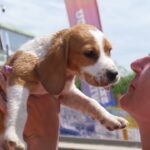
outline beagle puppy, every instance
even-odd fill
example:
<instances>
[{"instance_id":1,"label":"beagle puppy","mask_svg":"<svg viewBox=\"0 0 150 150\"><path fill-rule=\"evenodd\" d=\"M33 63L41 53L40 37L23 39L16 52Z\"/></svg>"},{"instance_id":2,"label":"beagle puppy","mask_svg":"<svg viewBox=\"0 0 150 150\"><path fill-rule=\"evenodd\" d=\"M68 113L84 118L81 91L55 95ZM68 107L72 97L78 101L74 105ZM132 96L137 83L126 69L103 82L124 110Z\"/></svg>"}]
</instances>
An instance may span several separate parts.
<instances>
[{"instance_id":1,"label":"beagle puppy","mask_svg":"<svg viewBox=\"0 0 150 150\"><path fill-rule=\"evenodd\" d=\"M21 46L15 54L7 61L6 65L12 67L12 72L8 75L7 92L6 90L7 100L7 107L8 113L6 117L5 131L4 136L5 141L13 143L17 148L22 149L27 149L27 146L23 138L23 133L25 125L27 118L27 101L30 94L34 92L34 93L43 94L48 92L55 100L61 99L61 103L67 106L89 115L93 118L101 123L110 130L119 129L126 127L127 121L120 117L114 116L108 112L97 102L93 99L85 95L75 87L74 80L75 82L75 76L77 75L88 83L95 86L100 86L104 87L109 86L116 83L119 79L119 74L117 69L111 58L111 50L112 48L110 43L103 33L95 27L91 25L84 24L80 24L71 28L60 31L50 36L46 36L34 39L28 42Z\"/></svg>"}]
</instances>

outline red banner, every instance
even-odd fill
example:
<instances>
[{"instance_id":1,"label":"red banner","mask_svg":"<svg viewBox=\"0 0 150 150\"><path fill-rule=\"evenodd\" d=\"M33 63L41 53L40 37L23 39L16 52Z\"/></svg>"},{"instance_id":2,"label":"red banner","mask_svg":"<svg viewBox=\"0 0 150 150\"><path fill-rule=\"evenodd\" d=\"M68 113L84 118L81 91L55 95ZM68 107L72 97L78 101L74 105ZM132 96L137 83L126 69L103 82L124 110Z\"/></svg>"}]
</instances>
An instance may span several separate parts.
<instances>
[{"instance_id":1,"label":"red banner","mask_svg":"<svg viewBox=\"0 0 150 150\"><path fill-rule=\"evenodd\" d=\"M71 26L76 25L74 24L85 23L91 24L95 26L101 30L102 30L102 27L100 22L100 18L97 5L96 0L65 0L66 7L68 14L70 25Z\"/></svg>"}]
</instances>

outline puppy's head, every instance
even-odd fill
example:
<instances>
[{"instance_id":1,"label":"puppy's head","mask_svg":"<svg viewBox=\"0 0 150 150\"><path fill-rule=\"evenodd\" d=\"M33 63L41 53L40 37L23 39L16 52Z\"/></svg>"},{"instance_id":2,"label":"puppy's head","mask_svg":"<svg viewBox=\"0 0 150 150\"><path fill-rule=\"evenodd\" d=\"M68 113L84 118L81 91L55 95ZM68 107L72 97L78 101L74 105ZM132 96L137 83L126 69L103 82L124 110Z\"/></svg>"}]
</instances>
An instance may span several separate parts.
<instances>
[{"instance_id":1,"label":"puppy's head","mask_svg":"<svg viewBox=\"0 0 150 150\"><path fill-rule=\"evenodd\" d=\"M117 68L111 58L111 50L112 48L110 43L103 33L95 27L90 25L86 25L85 24L81 25L78 25L74 27L70 30L68 41L68 68L72 70L79 74L79 76L90 84L96 86L105 86L116 83L119 79L119 74Z\"/></svg>"},{"instance_id":2,"label":"puppy's head","mask_svg":"<svg viewBox=\"0 0 150 150\"><path fill-rule=\"evenodd\" d=\"M93 26L84 24L80 24L82 25L77 25L69 29L63 30L55 34L50 42L51 42L48 53L42 61L41 60L37 66L37 69L39 77L42 83L49 93L54 94L58 94L63 90L66 79L66 68L79 75L79 76L90 84L96 86L105 86L116 83L119 78L118 70L117 69L110 57L111 55L111 45L107 39L100 30Z\"/></svg>"}]
</instances>

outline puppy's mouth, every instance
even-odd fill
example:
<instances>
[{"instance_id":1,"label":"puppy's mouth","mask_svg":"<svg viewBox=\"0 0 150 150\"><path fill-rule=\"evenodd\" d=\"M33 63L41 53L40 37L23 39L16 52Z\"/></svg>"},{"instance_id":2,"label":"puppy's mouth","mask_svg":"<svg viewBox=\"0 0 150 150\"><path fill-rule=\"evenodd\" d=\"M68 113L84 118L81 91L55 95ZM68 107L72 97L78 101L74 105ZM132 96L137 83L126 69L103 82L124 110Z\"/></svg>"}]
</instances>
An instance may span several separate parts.
<instances>
[{"instance_id":1,"label":"puppy's mouth","mask_svg":"<svg viewBox=\"0 0 150 150\"><path fill-rule=\"evenodd\" d=\"M112 84L110 84L106 86L104 86L102 87L106 90L110 90L112 86Z\"/></svg>"},{"instance_id":2,"label":"puppy's mouth","mask_svg":"<svg viewBox=\"0 0 150 150\"><path fill-rule=\"evenodd\" d=\"M108 90L110 89L112 85L116 84L119 80L120 78L118 74L116 72L116 75L108 73L107 72L101 76L97 77L94 76L88 73L83 72L85 73L80 74L80 77L84 80L89 84L97 87L103 87Z\"/></svg>"},{"instance_id":3,"label":"puppy's mouth","mask_svg":"<svg viewBox=\"0 0 150 150\"><path fill-rule=\"evenodd\" d=\"M103 76L98 78L87 73L85 73L79 76L89 84L97 87L103 87L108 90L112 87L111 86L115 84L118 80L117 77L114 81L110 81L106 76Z\"/></svg>"}]
</instances>

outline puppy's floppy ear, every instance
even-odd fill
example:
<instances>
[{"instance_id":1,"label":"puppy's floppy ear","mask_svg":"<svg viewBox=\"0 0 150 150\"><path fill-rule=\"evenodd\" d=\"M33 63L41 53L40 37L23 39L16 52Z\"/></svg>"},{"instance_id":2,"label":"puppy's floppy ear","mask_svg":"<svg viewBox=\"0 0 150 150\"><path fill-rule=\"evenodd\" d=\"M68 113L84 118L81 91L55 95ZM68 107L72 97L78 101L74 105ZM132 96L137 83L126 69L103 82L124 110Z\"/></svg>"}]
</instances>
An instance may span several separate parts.
<instances>
[{"instance_id":1,"label":"puppy's floppy ear","mask_svg":"<svg viewBox=\"0 0 150 150\"><path fill-rule=\"evenodd\" d=\"M51 41L51 45L49 48L48 53L43 60L40 61L37 66L37 72L41 82L47 91L51 94L59 94L63 89L65 84L66 72L67 59L68 51L68 42L66 38L65 39L65 35L68 30L63 30L55 34Z\"/></svg>"}]
</instances>

